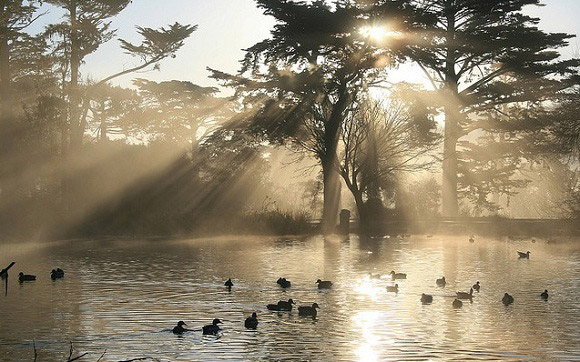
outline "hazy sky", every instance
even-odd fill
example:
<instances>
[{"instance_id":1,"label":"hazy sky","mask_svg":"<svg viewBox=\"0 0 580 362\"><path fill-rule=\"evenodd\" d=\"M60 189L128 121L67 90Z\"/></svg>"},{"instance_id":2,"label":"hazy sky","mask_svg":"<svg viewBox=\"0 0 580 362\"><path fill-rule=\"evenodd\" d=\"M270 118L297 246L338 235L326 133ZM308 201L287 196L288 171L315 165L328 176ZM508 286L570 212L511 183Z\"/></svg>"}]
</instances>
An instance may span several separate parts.
<instances>
[{"instance_id":1,"label":"hazy sky","mask_svg":"<svg viewBox=\"0 0 580 362\"><path fill-rule=\"evenodd\" d=\"M113 20L113 27L118 29L118 36L135 42L139 39L135 31L135 25L157 27L177 22L185 24L196 24L200 27L187 41L174 59L166 59L161 64L161 70L127 76L116 82L127 86L134 77L142 77L158 81L174 79L189 80L201 85L215 85L214 81L207 78L206 66L229 72L234 72L239 69L239 61L245 55L242 50L267 37L273 24L271 18L264 16L252 0L135 0L119 15ZM551 32L564 32L580 35L580 23L577 18L580 14L580 0L544 0L545 7L529 7L528 13L541 18L541 28ZM87 58L82 70L84 76L90 76L97 80L135 64L136 60L123 54L116 41L111 41ZM576 38L571 41L572 46L564 51L564 56L569 57L580 49L580 40ZM45 20L53 21L59 16L54 11Z\"/></svg>"}]
</instances>

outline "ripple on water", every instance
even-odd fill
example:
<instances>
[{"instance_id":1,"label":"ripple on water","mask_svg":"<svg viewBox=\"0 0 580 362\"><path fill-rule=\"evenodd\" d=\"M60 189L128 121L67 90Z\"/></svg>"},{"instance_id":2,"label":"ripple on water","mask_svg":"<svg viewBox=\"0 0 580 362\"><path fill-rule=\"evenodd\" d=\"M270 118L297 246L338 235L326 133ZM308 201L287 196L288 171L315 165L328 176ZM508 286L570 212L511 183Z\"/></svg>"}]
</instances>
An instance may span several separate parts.
<instances>
[{"instance_id":1,"label":"ripple on water","mask_svg":"<svg viewBox=\"0 0 580 362\"><path fill-rule=\"evenodd\" d=\"M37 282L19 285L13 276L8 281L8 295L2 298L0 338L0 361L19 361L33 356L32 339L47 360L64 358L72 340L76 351L90 352L95 361L106 348L109 360L148 356L166 360L238 360L242 356L250 360L359 360L363 361L448 359L453 360L580 360L580 298L577 292L580 278L580 248L576 244L554 247L542 243L526 244L478 238L476 243L467 243L464 238L443 237L375 240L364 242L313 237L297 239L178 240L162 242L90 241L45 244L22 249L0 247L1 255L16 259L24 271L39 275ZM321 307L317 319L298 317L297 311L281 313L266 311L266 304L293 298L300 306L317 302ZM459 310L451 307L456 290L467 290L479 279L482 289ZM222 334L216 336L202 336L201 327L216 317L224 321ZM407 280L397 280L399 293L388 293L385 287L393 284L388 273L392 270L409 274ZM193 331L178 337L169 332L178 320L184 320ZM245 330L242 321L256 310L260 323L257 330ZM57 265L67 271L64 280L51 281L48 272ZM318 278L335 282L331 290L318 291L315 282ZM515 303L507 308L500 301L504 291L514 295ZM285 291L275 283L280 275L292 281L292 287ZM531 249L531 260L517 260L516 249ZM434 300L429 306L420 303L421 293L433 294ZM436 287L435 279L446 276L446 288ZM222 284L228 278L233 278L234 286L230 292ZM545 289L549 289L550 299L544 302L538 295ZM369 274L383 274L378 280Z\"/></svg>"}]
</instances>

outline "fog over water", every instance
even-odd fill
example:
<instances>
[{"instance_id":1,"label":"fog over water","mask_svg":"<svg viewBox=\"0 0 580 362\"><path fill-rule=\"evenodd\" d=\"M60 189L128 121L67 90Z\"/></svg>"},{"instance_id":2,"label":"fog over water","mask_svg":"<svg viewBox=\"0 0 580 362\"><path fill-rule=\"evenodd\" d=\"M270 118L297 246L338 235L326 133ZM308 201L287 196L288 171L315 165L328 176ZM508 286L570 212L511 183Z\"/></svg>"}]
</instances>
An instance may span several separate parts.
<instances>
[{"instance_id":1,"label":"fog over water","mask_svg":"<svg viewBox=\"0 0 580 362\"><path fill-rule=\"evenodd\" d=\"M426 360L430 359L471 360L577 360L580 356L579 309L580 243L563 241L549 245L544 239L515 241L479 238L469 244L468 237L418 236L360 241L356 236L348 240L315 236L306 238L241 238L127 242L112 240L61 242L23 246L7 245L0 247L2 258L18 260L8 279L7 296L1 296L0 360L5 361L33 360L33 340L40 360L64 360L69 352L69 341L73 342L75 354L90 353L84 360L95 360L106 350L103 360L110 361L149 356L163 361L264 359L295 360ZM292 298L299 305L320 304L317 319L299 317L297 312L268 312L266 304ZM467 291L476 280L481 282L481 291L459 309L451 307L456 291ZM202 336L200 328L214 318L224 321L222 332L217 336ZM399 294L386 292L386 286L394 284L388 274L392 270L408 274L406 280L398 280ZM243 320L255 311L258 315L258 330L245 330ZM176 337L170 329L182 319L192 331ZM38 276L36 281L19 284L16 273L21 270ZM50 280L49 270L62 266L66 274L63 280ZM333 281L333 289L320 291L314 283L318 278ZM284 290L275 283L281 275L292 282L290 289ZM515 303L505 307L500 300L506 291L515 297ZM433 302L427 306L420 303L421 293L433 294ZM518 260L516 250L528 250L532 252L529 260ZM436 287L435 279L446 276L447 286ZM229 292L222 284L231 277L235 286ZM545 288L551 296L544 302L539 296ZM382 275L380 279L370 278L369 273Z\"/></svg>"}]
</instances>

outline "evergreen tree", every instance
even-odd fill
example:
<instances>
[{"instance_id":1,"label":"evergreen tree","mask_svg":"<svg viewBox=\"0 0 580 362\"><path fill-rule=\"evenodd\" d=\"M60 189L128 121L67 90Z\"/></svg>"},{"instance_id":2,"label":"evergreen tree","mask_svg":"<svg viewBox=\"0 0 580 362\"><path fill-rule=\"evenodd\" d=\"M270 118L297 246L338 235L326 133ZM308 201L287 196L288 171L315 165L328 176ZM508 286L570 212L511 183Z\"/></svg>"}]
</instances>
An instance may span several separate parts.
<instances>
[{"instance_id":1,"label":"evergreen tree","mask_svg":"<svg viewBox=\"0 0 580 362\"><path fill-rule=\"evenodd\" d=\"M525 5L539 5L539 0L416 0L412 3L428 17L435 19L430 25L427 32L417 35L425 44L419 42L412 49L411 58L425 70L435 88L441 92L440 100L445 114L444 148L442 193L443 201L443 215L456 217L458 210L458 139L479 128L474 123L474 119L501 112L502 105L533 101L538 102L549 98L568 85L558 80L574 72L572 67L579 64L576 60L558 61L559 54L556 50L566 45L570 35L544 32L537 27L539 19L524 15L521 11Z\"/></svg>"}]
</instances>

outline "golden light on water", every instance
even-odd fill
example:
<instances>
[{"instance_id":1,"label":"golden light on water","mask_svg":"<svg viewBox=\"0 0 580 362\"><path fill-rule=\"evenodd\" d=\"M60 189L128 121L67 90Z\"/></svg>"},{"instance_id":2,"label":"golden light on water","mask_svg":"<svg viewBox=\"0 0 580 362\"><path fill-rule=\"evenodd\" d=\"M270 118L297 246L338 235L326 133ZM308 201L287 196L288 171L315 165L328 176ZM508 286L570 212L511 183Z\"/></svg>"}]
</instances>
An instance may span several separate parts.
<instances>
[{"instance_id":1,"label":"golden light on water","mask_svg":"<svg viewBox=\"0 0 580 362\"><path fill-rule=\"evenodd\" d=\"M380 316L380 312L376 311L363 311L355 314L352 318L356 330L360 331L360 336L359 343L355 351L355 353L360 361L379 361L379 353L376 351L379 346L379 337L374 332L376 323Z\"/></svg>"},{"instance_id":2,"label":"golden light on water","mask_svg":"<svg viewBox=\"0 0 580 362\"><path fill-rule=\"evenodd\" d=\"M364 296L370 298L374 302L378 301L379 297L378 298L379 291L380 285L379 287L380 281L378 280L372 280L368 275L362 279L354 286L354 290L358 293Z\"/></svg>"}]
</instances>

